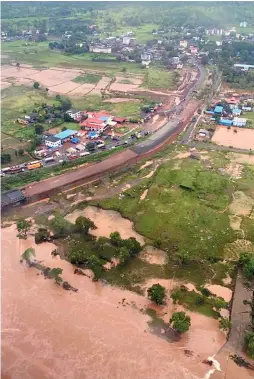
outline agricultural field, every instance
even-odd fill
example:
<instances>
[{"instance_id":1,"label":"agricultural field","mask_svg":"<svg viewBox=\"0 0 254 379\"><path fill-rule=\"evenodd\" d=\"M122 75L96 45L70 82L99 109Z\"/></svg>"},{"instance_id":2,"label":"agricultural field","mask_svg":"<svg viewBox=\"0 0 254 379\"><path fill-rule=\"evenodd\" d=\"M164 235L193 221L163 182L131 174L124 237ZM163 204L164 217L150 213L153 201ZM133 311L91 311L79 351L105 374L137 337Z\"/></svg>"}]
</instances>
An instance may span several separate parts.
<instances>
[{"instance_id":1,"label":"agricultural field","mask_svg":"<svg viewBox=\"0 0 254 379\"><path fill-rule=\"evenodd\" d=\"M100 62L91 60L94 58L105 58L104 54L87 53L74 55L63 54L63 53L53 50L48 47L48 41L44 42L27 42L18 40L20 41L8 42L3 42L1 46L2 52L2 64L7 64L12 60L17 61L22 64L27 64L31 65L35 68L47 68L56 67L71 68L88 69L92 71L98 70L105 73L108 75L113 75L124 69L128 72L139 73L143 71L140 64L117 61L114 57L110 62Z\"/></svg>"},{"instance_id":2,"label":"agricultural field","mask_svg":"<svg viewBox=\"0 0 254 379\"><path fill-rule=\"evenodd\" d=\"M169 90L174 88L174 74L173 72L165 71L159 69L153 68L151 68L146 72L144 80L142 84L142 87L149 89L164 89Z\"/></svg>"},{"instance_id":3,"label":"agricultural field","mask_svg":"<svg viewBox=\"0 0 254 379\"><path fill-rule=\"evenodd\" d=\"M83 83L96 84L101 80L102 76L94 74L84 74L86 75L81 75L73 79L74 82L79 83Z\"/></svg>"},{"instance_id":4,"label":"agricultural field","mask_svg":"<svg viewBox=\"0 0 254 379\"><path fill-rule=\"evenodd\" d=\"M167 161L159 167L157 171L150 169L150 174L144 176L144 180L135 187L125 190L122 197L116 196L99 201L92 201L92 205L120 212L122 216L134 222L135 229L145 240L148 245L152 245L165 251L167 255L167 263L163 265L151 264L140 259L133 260L124 267L117 267L105 273L105 278L111 282L129 288L141 285L146 280L153 277L165 279L175 277L185 281L189 281L200 287L210 280L215 284L222 284L227 275L233 275L234 269L234 262L242 251L246 249L254 250L254 237L251 216L251 212L254 205L254 160L247 155L233 155L216 152L200 152L200 160L188 159L189 153L182 153L177 156L173 152L162 157ZM239 222L235 225L235 216Z\"/></svg>"}]
</instances>

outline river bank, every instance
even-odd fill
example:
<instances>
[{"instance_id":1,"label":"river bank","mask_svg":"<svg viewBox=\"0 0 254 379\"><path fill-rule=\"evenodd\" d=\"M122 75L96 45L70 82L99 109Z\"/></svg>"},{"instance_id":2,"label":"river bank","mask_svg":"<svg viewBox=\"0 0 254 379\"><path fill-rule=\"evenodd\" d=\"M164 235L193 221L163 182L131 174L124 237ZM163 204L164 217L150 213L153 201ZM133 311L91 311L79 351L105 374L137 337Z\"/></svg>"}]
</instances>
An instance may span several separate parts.
<instances>
[{"instance_id":1,"label":"river bank","mask_svg":"<svg viewBox=\"0 0 254 379\"><path fill-rule=\"evenodd\" d=\"M200 315L192 314L192 328L180 341L172 344L150 332L148 324L150 317L139 310L151 307L149 299L131 292L93 282L85 276L73 275L73 267L70 263L51 256L51 252L56 247L53 243L34 244L33 237L29 236L27 240L18 240L16 229L13 225L2 229L2 288L3 300L2 331L2 360L3 374L19 379L68 377L69 378L89 378L130 378L135 377L147 379L157 377L162 379L170 377L182 379L203 378L208 368L201 361L216 353L226 340L224 334L218 330L217 321ZM63 268L63 278L79 289L78 293L65 291L50 280L45 279L36 269L26 267L19 262L21 253L28 247L34 247L37 259L47 266ZM186 357L185 350L192 350L192 357Z\"/></svg>"}]
</instances>

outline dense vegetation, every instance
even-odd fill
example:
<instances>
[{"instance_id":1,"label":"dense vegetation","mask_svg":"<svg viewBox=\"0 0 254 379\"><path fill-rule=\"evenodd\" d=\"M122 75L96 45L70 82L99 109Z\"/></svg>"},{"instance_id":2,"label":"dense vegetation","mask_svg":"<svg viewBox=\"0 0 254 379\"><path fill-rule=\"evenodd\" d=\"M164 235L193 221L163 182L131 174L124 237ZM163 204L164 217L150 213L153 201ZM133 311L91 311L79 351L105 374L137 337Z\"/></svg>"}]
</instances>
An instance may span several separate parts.
<instances>
[{"instance_id":1,"label":"dense vegetation","mask_svg":"<svg viewBox=\"0 0 254 379\"><path fill-rule=\"evenodd\" d=\"M87 25L94 23L102 27L111 28L116 28L121 26L128 27L134 27L146 24L154 24L162 27L175 26L175 27L184 25L192 27L199 26L209 26L214 27L237 22L246 21L252 24L254 17L254 11L253 4L245 2L226 3L216 2L199 3L189 2L172 2L168 3L158 2L145 3L138 2L134 3L122 2L54 2L50 3L42 2L37 3L29 2L25 4L8 2L2 4L2 19L3 17L2 29L8 28L27 27L27 22L32 26L37 28L42 27L47 28L58 33L67 30L70 25L75 26L77 31L86 31Z\"/></svg>"}]
</instances>

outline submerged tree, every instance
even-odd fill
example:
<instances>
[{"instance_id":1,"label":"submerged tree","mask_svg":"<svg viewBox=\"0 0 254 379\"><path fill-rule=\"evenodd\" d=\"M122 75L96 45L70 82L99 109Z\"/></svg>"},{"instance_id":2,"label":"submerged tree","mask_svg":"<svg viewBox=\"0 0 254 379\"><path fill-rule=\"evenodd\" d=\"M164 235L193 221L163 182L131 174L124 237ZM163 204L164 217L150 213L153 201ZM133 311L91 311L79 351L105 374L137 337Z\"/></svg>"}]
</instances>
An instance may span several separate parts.
<instances>
[{"instance_id":1,"label":"submerged tree","mask_svg":"<svg viewBox=\"0 0 254 379\"><path fill-rule=\"evenodd\" d=\"M181 333L183 333L189 330L191 324L191 320L189 316L184 312L174 312L170 320L170 323L174 329Z\"/></svg>"},{"instance_id":2,"label":"submerged tree","mask_svg":"<svg viewBox=\"0 0 254 379\"><path fill-rule=\"evenodd\" d=\"M154 284L153 286L149 288L147 292L148 294L148 298L160 305L164 303L163 302L165 298L166 294L165 291L165 287L164 287L159 284Z\"/></svg>"},{"instance_id":3,"label":"submerged tree","mask_svg":"<svg viewBox=\"0 0 254 379\"><path fill-rule=\"evenodd\" d=\"M33 248L29 248L24 251L25 252L21 255L21 259L20 261L22 264L24 260L29 266L32 264L32 261L35 256L35 250Z\"/></svg>"},{"instance_id":4,"label":"submerged tree","mask_svg":"<svg viewBox=\"0 0 254 379\"><path fill-rule=\"evenodd\" d=\"M97 228L94 223L93 221L88 218L81 216L77 218L75 222L76 228L77 231L81 233L88 234L89 230L89 229L93 229L93 230Z\"/></svg>"},{"instance_id":5,"label":"submerged tree","mask_svg":"<svg viewBox=\"0 0 254 379\"><path fill-rule=\"evenodd\" d=\"M219 320L219 328L223 330L224 331L228 331L231 327L231 323L229 319L224 317L221 317Z\"/></svg>"},{"instance_id":6,"label":"submerged tree","mask_svg":"<svg viewBox=\"0 0 254 379\"><path fill-rule=\"evenodd\" d=\"M28 221L24 219L20 219L19 221L18 219L16 223L17 229L19 233L18 237L26 239L27 235L27 233L31 227L32 224L31 221Z\"/></svg>"},{"instance_id":7,"label":"submerged tree","mask_svg":"<svg viewBox=\"0 0 254 379\"><path fill-rule=\"evenodd\" d=\"M48 277L54 279L56 283L60 285L63 280L60 276L62 274L63 270L64 269L58 268L54 268L50 270L47 274Z\"/></svg>"},{"instance_id":8,"label":"submerged tree","mask_svg":"<svg viewBox=\"0 0 254 379\"><path fill-rule=\"evenodd\" d=\"M113 231L110 235L110 242L111 240L112 245L119 246L122 240L119 232L115 231L114 233Z\"/></svg>"}]
</instances>

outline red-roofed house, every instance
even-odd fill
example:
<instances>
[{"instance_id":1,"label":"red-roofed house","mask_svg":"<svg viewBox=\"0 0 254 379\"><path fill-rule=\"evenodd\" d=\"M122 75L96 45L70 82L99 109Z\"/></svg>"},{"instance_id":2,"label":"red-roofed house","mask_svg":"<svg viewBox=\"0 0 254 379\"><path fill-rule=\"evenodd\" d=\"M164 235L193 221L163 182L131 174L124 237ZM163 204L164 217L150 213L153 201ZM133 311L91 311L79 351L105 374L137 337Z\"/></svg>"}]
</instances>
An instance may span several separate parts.
<instances>
[{"instance_id":1,"label":"red-roofed house","mask_svg":"<svg viewBox=\"0 0 254 379\"><path fill-rule=\"evenodd\" d=\"M127 120L124 118L118 117L114 117L113 120L114 121L118 123L119 124L121 124L125 122Z\"/></svg>"},{"instance_id":2,"label":"red-roofed house","mask_svg":"<svg viewBox=\"0 0 254 379\"><path fill-rule=\"evenodd\" d=\"M79 124L82 130L83 129L91 131L96 131L103 132L107 127L107 126L102 120L93 118L87 118L87 119Z\"/></svg>"}]
</instances>

